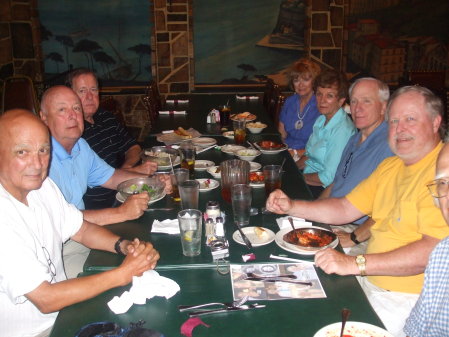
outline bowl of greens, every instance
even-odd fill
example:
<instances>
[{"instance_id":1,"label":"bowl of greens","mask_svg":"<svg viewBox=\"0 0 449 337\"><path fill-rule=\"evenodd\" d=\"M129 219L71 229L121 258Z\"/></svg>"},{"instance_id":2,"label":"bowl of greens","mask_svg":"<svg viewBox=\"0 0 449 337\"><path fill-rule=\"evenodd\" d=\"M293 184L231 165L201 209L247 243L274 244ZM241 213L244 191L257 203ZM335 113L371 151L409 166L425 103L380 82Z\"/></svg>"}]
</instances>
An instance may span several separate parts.
<instances>
[{"instance_id":1,"label":"bowl of greens","mask_svg":"<svg viewBox=\"0 0 449 337\"><path fill-rule=\"evenodd\" d=\"M120 194L125 201L130 195L146 192L150 195L150 202L161 199L165 194L165 183L160 180L158 176L154 176L152 177L147 177L135 178L128 180L124 181L117 186L117 190Z\"/></svg>"}]
</instances>

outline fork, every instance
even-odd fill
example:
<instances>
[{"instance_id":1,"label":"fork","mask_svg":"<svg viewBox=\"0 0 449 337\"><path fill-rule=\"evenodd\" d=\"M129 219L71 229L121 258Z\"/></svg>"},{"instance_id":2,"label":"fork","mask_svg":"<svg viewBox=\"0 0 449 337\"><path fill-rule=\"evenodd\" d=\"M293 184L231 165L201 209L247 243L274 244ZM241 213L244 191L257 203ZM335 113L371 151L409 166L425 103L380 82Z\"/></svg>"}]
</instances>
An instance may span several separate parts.
<instances>
[{"instance_id":1,"label":"fork","mask_svg":"<svg viewBox=\"0 0 449 337\"><path fill-rule=\"evenodd\" d=\"M180 312L182 312L195 309L203 308L213 306L222 306L228 308L230 308L239 307L248 301L249 296L245 296L240 299L236 300L232 302L222 303L224 302L214 302L197 305L190 306L186 305L179 305L178 308Z\"/></svg>"}]
</instances>

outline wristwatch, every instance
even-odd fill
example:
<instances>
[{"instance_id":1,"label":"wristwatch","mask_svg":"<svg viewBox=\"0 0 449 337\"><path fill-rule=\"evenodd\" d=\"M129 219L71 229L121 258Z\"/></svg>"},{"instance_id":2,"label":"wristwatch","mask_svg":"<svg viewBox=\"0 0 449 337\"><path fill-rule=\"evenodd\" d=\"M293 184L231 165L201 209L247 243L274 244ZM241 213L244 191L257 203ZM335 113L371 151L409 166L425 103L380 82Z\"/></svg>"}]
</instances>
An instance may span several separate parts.
<instances>
[{"instance_id":1,"label":"wristwatch","mask_svg":"<svg viewBox=\"0 0 449 337\"><path fill-rule=\"evenodd\" d=\"M125 256L125 255L121 249L120 245L122 241L126 240L122 237L120 237L115 243L114 248L117 254L124 256Z\"/></svg>"},{"instance_id":2,"label":"wristwatch","mask_svg":"<svg viewBox=\"0 0 449 337\"><path fill-rule=\"evenodd\" d=\"M357 238L354 230L352 233L351 231L350 237L351 241L352 241L356 244L360 244L361 242L357 240Z\"/></svg>"},{"instance_id":3,"label":"wristwatch","mask_svg":"<svg viewBox=\"0 0 449 337\"><path fill-rule=\"evenodd\" d=\"M360 276L366 276L366 259L364 255L357 255L355 261L358 267L360 272Z\"/></svg>"}]
</instances>

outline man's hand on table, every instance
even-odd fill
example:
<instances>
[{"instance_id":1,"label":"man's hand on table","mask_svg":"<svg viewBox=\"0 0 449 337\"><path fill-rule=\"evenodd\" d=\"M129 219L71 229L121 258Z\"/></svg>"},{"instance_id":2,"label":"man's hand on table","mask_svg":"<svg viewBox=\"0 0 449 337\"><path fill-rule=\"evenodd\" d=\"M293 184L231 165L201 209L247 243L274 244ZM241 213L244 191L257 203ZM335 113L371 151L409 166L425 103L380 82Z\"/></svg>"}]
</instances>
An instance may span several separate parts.
<instances>
[{"instance_id":1,"label":"man's hand on table","mask_svg":"<svg viewBox=\"0 0 449 337\"><path fill-rule=\"evenodd\" d=\"M273 191L269 196L266 203L266 209L271 212L279 214L288 214L291 209L292 209L293 203L291 199L282 191L280 189L276 189L278 190Z\"/></svg>"},{"instance_id":2,"label":"man's hand on table","mask_svg":"<svg viewBox=\"0 0 449 337\"><path fill-rule=\"evenodd\" d=\"M160 257L158 251L154 249L151 243L137 240L139 239L135 239L131 242L127 241L129 242L125 246L124 253L125 251L126 256L119 269L123 271L125 278L125 284L131 282L133 276L140 276L146 271L155 268L158 261Z\"/></svg>"},{"instance_id":3,"label":"man's hand on table","mask_svg":"<svg viewBox=\"0 0 449 337\"><path fill-rule=\"evenodd\" d=\"M355 246L355 242L351 240L350 235L352 234L342 230L336 229L333 230L333 231L337 236L341 245L343 248L347 248Z\"/></svg>"},{"instance_id":4,"label":"man's hand on table","mask_svg":"<svg viewBox=\"0 0 449 337\"><path fill-rule=\"evenodd\" d=\"M140 217L148 207L148 203L150 200L149 194L147 192L143 192L138 194L132 195L127 198L122 205L119 206L120 211L124 214L127 220L135 219Z\"/></svg>"},{"instance_id":5,"label":"man's hand on table","mask_svg":"<svg viewBox=\"0 0 449 337\"><path fill-rule=\"evenodd\" d=\"M156 162L147 161L147 162L141 164L133 167L122 167L122 168L127 170L128 171L142 174L146 175L150 175L154 174L157 170L158 166Z\"/></svg>"},{"instance_id":6,"label":"man's hand on table","mask_svg":"<svg viewBox=\"0 0 449 337\"><path fill-rule=\"evenodd\" d=\"M341 253L332 248L328 248L317 252L315 256L315 265L321 269L328 274L349 275L359 275L360 272L357 265L355 261L355 256L352 256Z\"/></svg>"}]
</instances>

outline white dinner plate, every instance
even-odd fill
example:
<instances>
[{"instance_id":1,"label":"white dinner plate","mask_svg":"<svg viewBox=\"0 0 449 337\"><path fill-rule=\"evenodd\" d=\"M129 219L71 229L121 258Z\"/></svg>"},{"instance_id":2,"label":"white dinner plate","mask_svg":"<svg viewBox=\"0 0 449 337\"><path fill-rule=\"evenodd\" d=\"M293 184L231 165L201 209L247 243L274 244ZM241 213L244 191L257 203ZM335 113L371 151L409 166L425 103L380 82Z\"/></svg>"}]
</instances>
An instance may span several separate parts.
<instances>
[{"instance_id":1,"label":"white dinner plate","mask_svg":"<svg viewBox=\"0 0 449 337\"><path fill-rule=\"evenodd\" d=\"M316 251L304 250L300 248L299 247L294 249L289 246L286 245L283 239L283 236L287 233L293 229L289 228L285 228L276 233L275 237L275 241L277 245L281 248L285 250L296 254L305 255L315 255ZM340 240L336 239L331 244L326 247L334 248L338 245L339 241ZM295 226L297 228L301 228L296 226Z\"/></svg>"},{"instance_id":2,"label":"white dinner plate","mask_svg":"<svg viewBox=\"0 0 449 337\"><path fill-rule=\"evenodd\" d=\"M236 151L243 149L245 149L245 147L243 146L231 144L226 144L221 147L221 151L225 153L234 155Z\"/></svg>"},{"instance_id":3,"label":"white dinner plate","mask_svg":"<svg viewBox=\"0 0 449 337\"><path fill-rule=\"evenodd\" d=\"M216 188L220 185L218 181L213 179L196 179L196 181L198 181L200 185L199 192L206 192L212 190ZM205 182L208 181L209 186L208 187L204 186L206 185Z\"/></svg>"},{"instance_id":4,"label":"white dinner plate","mask_svg":"<svg viewBox=\"0 0 449 337\"><path fill-rule=\"evenodd\" d=\"M212 166L207 168L207 172L212 175L215 179L221 179L221 172L216 173L215 171L219 168L221 167L219 166Z\"/></svg>"},{"instance_id":5,"label":"white dinner plate","mask_svg":"<svg viewBox=\"0 0 449 337\"><path fill-rule=\"evenodd\" d=\"M151 200L150 200L148 204L151 204L156 202L164 198L166 194L165 191L164 191L162 195L159 197L155 199ZM117 192L116 197L117 201L121 202L122 204L125 200L125 198L118 192Z\"/></svg>"},{"instance_id":6,"label":"white dinner plate","mask_svg":"<svg viewBox=\"0 0 449 337\"><path fill-rule=\"evenodd\" d=\"M195 160L195 164L194 169L198 171L204 171L208 168L216 165L215 164L213 161L205 160Z\"/></svg>"},{"instance_id":7,"label":"white dinner plate","mask_svg":"<svg viewBox=\"0 0 449 337\"><path fill-rule=\"evenodd\" d=\"M192 140L192 143L195 145L202 147L206 147L214 145L217 143L217 140L213 138L207 137L200 137Z\"/></svg>"},{"instance_id":8,"label":"white dinner plate","mask_svg":"<svg viewBox=\"0 0 449 337\"><path fill-rule=\"evenodd\" d=\"M256 235L255 231L254 231L256 227L252 226L253 227L242 227L242 231L247 237L251 243L254 247L265 245L270 243L275 239L275 235L274 232L269 229L261 227L260 228L264 229L266 233L263 237L260 237ZM234 241L242 245L246 245L245 244L238 230L237 230L233 233L232 237Z\"/></svg>"},{"instance_id":9,"label":"white dinner plate","mask_svg":"<svg viewBox=\"0 0 449 337\"><path fill-rule=\"evenodd\" d=\"M262 149L261 147L256 144L255 144L258 149L259 149L262 154L277 154L288 149L288 146L285 146L279 149L267 150Z\"/></svg>"},{"instance_id":10,"label":"white dinner plate","mask_svg":"<svg viewBox=\"0 0 449 337\"><path fill-rule=\"evenodd\" d=\"M167 166L162 165L158 165L158 170L164 170L172 168L169 166L171 165L165 165ZM175 160L172 164L173 164L173 167L179 165L181 161L179 156L177 156Z\"/></svg>"},{"instance_id":11,"label":"white dinner plate","mask_svg":"<svg viewBox=\"0 0 449 337\"><path fill-rule=\"evenodd\" d=\"M377 326L362 322L348 321L345 326L344 335L348 335L360 337L395 337L387 331ZM337 322L324 327L315 333L313 337L322 337L339 336L341 328L341 322Z\"/></svg>"},{"instance_id":12,"label":"white dinner plate","mask_svg":"<svg viewBox=\"0 0 449 337\"><path fill-rule=\"evenodd\" d=\"M251 161L249 162L250 164L250 172L254 172L259 170L262 166L261 164L256 162Z\"/></svg>"},{"instance_id":13,"label":"white dinner plate","mask_svg":"<svg viewBox=\"0 0 449 337\"><path fill-rule=\"evenodd\" d=\"M223 136L229 139L234 139L234 131L225 131L227 132L223 132Z\"/></svg>"}]
</instances>

